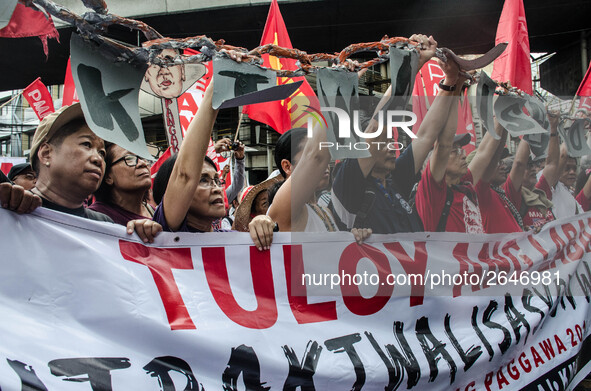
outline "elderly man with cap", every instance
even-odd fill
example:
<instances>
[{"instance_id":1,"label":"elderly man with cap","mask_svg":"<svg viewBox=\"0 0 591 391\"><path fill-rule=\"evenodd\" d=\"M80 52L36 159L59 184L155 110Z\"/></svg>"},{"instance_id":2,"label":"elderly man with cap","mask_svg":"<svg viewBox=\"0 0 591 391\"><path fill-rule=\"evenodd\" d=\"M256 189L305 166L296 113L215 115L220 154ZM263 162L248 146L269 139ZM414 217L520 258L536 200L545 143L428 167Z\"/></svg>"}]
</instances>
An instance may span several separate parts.
<instances>
[{"instance_id":1,"label":"elderly man with cap","mask_svg":"<svg viewBox=\"0 0 591 391\"><path fill-rule=\"evenodd\" d=\"M555 219L552 210L552 189L557 183L560 177L560 170L559 166L560 156L558 134L558 115L547 113L550 125L550 140L548 144L547 156L541 177L537 180L535 164L530 155L530 147L526 140L522 139L519 144L511 171L507 180L511 185L507 194L512 203L517 207L523 220L524 229L538 231L547 222Z\"/></svg>"},{"instance_id":2,"label":"elderly man with cap","mask_svg":"<svg viewBox=\"0 0 591 391\"><path fill-rule=\"evenodd\" d=\"M10 170L8 175L8 179L17 185L22 186L26 190L31 190L35 185L37 178L36 174L32 167L29 163L22 163L13 166Z\"/></svg>"},{"instance_id":3,"label":"elderly man with cap","mask_svg":"<svg viewBox=\"0 0 591 391\"><path fill-rule=\"evenodd\" d=\"M501 135L499 139L495 140L488 131L485 135L477 149L470 153L466 159L469 168L473 175L480 164L486 164L486 169L479 182L475 183L475 187L485 233L507 233L523 231L523 223L517 207L511 202L507 195L511 190L510 185L507 181L507 170L501 159L508 157L509 151L504 147L507 135L507 131L495 120L495 133Z\"/></svg>"},{"instance_id":4,"label":"elderly man with cap","mask_svg":"<svg viewBox=\"0 0 591 391\"><path fill-rule=\"evenodd\" d=\"M30 191L41 199L43 207L94 220L112 222L108 216L85 208L84 201L99 188L105 169L105 150L104 141L92 132L86 123L79 103L64 107L44 118L38 127L33 138L31 149L31 160L33 168L38 174L36 186ZM135 230L144 242L153 241L154 236L162 230L160 225L147 219L130 221L127 226L128 234Z\"/></svg>"}]
</instances>

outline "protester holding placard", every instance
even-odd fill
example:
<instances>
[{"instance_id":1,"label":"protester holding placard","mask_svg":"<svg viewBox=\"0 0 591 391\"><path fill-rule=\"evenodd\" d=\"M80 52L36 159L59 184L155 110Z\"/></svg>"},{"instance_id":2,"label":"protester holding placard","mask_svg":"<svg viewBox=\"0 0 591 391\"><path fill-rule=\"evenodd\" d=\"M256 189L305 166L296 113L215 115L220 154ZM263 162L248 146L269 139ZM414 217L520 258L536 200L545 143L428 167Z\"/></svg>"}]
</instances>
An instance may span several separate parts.
<instances>
[{"instance_id":1,"label":"protester holding placard","mask_svg":"<svg viewBox=\"0 0 591 391\"><path fill-rule=\"evenodd\" d=\"M10 170L8 174L8 179L17 185L22 186L26 190L31 190L35 185L37 178L37 176L31 165L28 163L22 163L13 166Z\"/></svg>"},{"instance_id":2,"label":"protester holding placard","mask_svg":"<svg viewBox=\"0 0 591 391\"><path fill-rule=\"evenodd\" d=\"M443 128L441 118L447 115L451 101L452 92L442 88L416 134L417 138L396 159L396 151L385 146L389 141L384 130L371 146L371 157L345 160L338 168L335 177L332 196L334 209L339 219L347 228L358 227L369 227L376 233L418 232L423 230L419 216L410 203L410 194L417 180L416 176L437 137ZM433 56L437 47L437 42L431 37L416 34L409 38L421 43L423 49L420 52L418 69ZM376 111L388 108L392 92L390 87L386 92ZM379 124L373 117L365 131L367 133L375 132Z\"/></svg>"},{"instance_id":3,"label":"protester holding placard","mask_svg":"<svg viewBox=\"0 0 591 391\"><path fill-rule=\"evenodd\" d=\"M473 177L480 167L487 162L486 169L475 187L484 226L485 233L506 233L522 231L522 223L518 210L511 202L506 195L506 190L500 186L506 183L507 173L502 169L501 160L502 155L505 150L504 146L507 135L507 131L495 120L494 124L496 134L502 136L496 141L490 132L486 133L477 149L468 156L466 160ZM491 149L495 153L490 155Z\"/></svg>"},{"instance_id":4,"label":"protester holding placard","mask_svg":"<svg viewBox=\"0 0 591 391\"><path fill-rule=\"evenodd\" d=\"M222 191L222 187L217 168L214 162L206 156L207 147L218 111L212 108L213 82L207 88L200 108L188 128L186 137L181 145L179 153L174 155L161 165L154 182L154 199L158 203L153 220L162 224L165 231L180 232L213 232L212 222L223 217L226 213ZM251 237L259 250L269 249L272 241L274 222L267 216L257 216L249 225Z\"/></svg>"},{"instance_id":5,"label":"protester holding placard","mask_svg":"<svg viewBox=\"0 0 591 391\"><path fill-rule=\"evenodd\" d=\"M232 202L238 195L244 186L245 182L245 145L241 142L237 141L234 147L232 140L228 138L224 138L217 141L214 146L215 152L219 154L231 151L235 162L232 172L230 185L226 187L226 195L229 202ZM223 183L226 181L227 174L230 171L229 160L224 169L229 171L225 171L221 179Z\"/></svg>"},{"instance_id":6,"label":"protester holding placard","mask_svg":"<svg viewBox=\"0 0 591 391\"><path fill-rule=\"evenodd\" d=\"M460 75L458 66L453 60L441 65L447 76L441 84L446 89L453 91L453 100L449 106L448 111L442 118L445 127L438 138L418 186L416 196L416 206L426 231L480 233L484 233L484 228L477 197L473 183L478 183L487 165L487 161L478 164L474 174L468 168L465 151L462 147L469 143L471 136L466 133L456 135L457 123L457 108L458 100L465 78Z\"/></svg>"}]
</instances>

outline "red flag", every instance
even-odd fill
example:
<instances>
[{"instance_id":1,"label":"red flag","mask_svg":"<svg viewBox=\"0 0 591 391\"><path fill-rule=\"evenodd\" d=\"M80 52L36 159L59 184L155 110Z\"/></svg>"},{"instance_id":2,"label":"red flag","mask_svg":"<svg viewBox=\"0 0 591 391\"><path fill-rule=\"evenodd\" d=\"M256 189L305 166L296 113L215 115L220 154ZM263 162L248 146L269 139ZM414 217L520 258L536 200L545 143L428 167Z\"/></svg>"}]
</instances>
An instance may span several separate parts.
<instances>
[{"instance_id":1,"label":"red flag","mask_svg":"<svg viewBox=\"0 0 591 391\"><path fill-rule=\"evenodd\" d=\"M294 127L306 127L309 114L320 120L320 105L314 92L304 77L288 78L278 76L277 81L278 85L296 82L303 79L303 83L296 92L284 100L244 106L243 113L247 114L251 119L267 124L281 134ZM276 0L272 1L260 45L273 44L286 48L293 48L284 22ZM265 67L276 69L291 70L297 70L296 60L276 57L265 54L263 58Z\"/></svg>"},{"instance_id":2,"label":"red flag","mask_svg":"<svg viewBox=\"0 0 591 391\"><path fill-rule=\"evenodd\" d=\"M492 74L492 79L502 82L510 81L513 86L518 88L528 94L532 95L532 83L530 53L527 25L523 3L523 0L505 0L504 6L501 14L497 30L495 44L509 42L508 48L494 61L494 66Z\"/></svg>"},{"instance_id":3,"label":"red flag","mask_svg":"<svg viewBox=\"0 0 591 391\"><path fill-rule=\"evenodd\" d=\"M2 171L6 176L9 174L10 170L13 166L15 164L11 163L7 163L3 162L1 163L0 164L0 171Z\"/></svg>"},{"instance_id":4,"label":"red flag","mask_svg":"<svg viewBox=\"0 0 591 391\"><path fill-rule=\"evenodd\" d=\"M39 119L42 120L46 116L54 112L55 111L51 95L45 85L41 82L40 78L38 78L23 90L23 94L31 107Z\"/></svg>"},{"instance_id":5,"label":"red flag","mask_svg":"<svg viewBox=\"0 0 591 391\"><path fill-rule=\"evenodd\" d=\"M48 55L47 39L51 38L59 40L59 34L56 29L50 16L46 16L44 13L24 5L19 2L15 8L9 23L4 28L0 29L0 37L5 38L18 38L38 36L42 42L45 55Z\"/></svg>"},{"instance_id":6,"label":"red flag","mask_svg":"<svg viewBox=\"0 0 591 391\"><path fill-rule=\"evenodd\" d=\"M578 89L576 93L577 96L586 97L591 97L591 62L590 65Z\"/></svg>"},{"instance_id":7,"label":"red flag","mask_svg":"<svg viewBox=\"0 0 591 391\"><path fill-rule=\"evenodd\" d=\"M418 130L429 107L430 107L439 91L439 87L438 83L443 79L445 75L443 71L439 66L436 60L432 59L425 63L418 73L417 73L413 90L413 111L417 116L417 121L414 127L417 131Z\"/></svg>"},{"instance_id":8,"label":"red flag","mask_svg":"<svg viewBox=\"0 0 591 391\"><path fill-rule=\"evenodd\" d=\"M74 80L72 75L71 68L70 57L68 60L67 66L64 83L63 91L62 106L68 106L79 101L75 86Z\"/></svg>"},{"instance_id":9,"label":"red flag","mask_svg":"<svg viewBox=\"0 0 591 391\"><path fill-rule=\"evenodd\" d=\"M413 92L413 111L417 117L417 121L414 128L418 130L429 108L433 102L439 91L439 83L445 76L444 72L438 64L436 60L430 59L419 71L416 77ZM464 97L458 106L458 118L457 133L470 133L472 137L471 141L465 148L467 154L475 149L475 143L476 139L472 114L466 90Z\"/></svg>"}]
</instances>

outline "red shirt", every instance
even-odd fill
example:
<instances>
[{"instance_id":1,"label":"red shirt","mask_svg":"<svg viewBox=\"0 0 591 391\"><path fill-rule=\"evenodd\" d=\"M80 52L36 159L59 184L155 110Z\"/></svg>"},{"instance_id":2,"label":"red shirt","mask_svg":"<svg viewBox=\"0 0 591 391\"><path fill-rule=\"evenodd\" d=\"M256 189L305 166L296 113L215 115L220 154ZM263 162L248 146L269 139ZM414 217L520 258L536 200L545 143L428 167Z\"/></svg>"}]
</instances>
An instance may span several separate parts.
<instances>
[{"instance_id":1,"label":"red shirt","mask_svg":"<svg viewBox=\"0 0 591 391\"><path fill-rule=\"evenodd\" d=\"M576 200L581 206L585 212L590 210L591 208L591 200L587 198L584 194L583 190L582 189L576 197Z\"/></svg>"},{"instance_id":2,"label":"red shirt","mask_svg":"<svg viewBox=\"0 0 591 391\"><path fill-rule=\"evenodd\" d=\"M466 191L462 192L452 187L453 195L453 200L447 220L445 232L457 232L480 233L484 232L481 215L477 200L476 193L472 184L472 175L468 169L468 173L462 178L463 182L462 188ZM420 180L417 191L415 201L417 210L423 222L425 231L436 232L439 221L442 214L446 199L447 189L445 178L438 184L432 176L430 169L430 162L428 162ZM470 197L465 194L472 193Z\"/></svg>"},{"instance_id":3,"label":"red shirt","mask_svg":"<svg viewBox=\"0 0 591 391\"><path fill-rule=\"evenodd\" d=\"M491 188L489 183L481 181L476 185L476 190L484 227L485 233L499 233L522 232L521 228L515 219L508 205L503 200L498 193ZM507 186L507 181L502 185L508 199L509 198Z\"/></svg>"},{"instance_id":4,"label":"red shirt","mask_svg":"<svg viewBox=\"0 0 591 391\"><path fill-rule=\"evenodd\" d=\"M554 217L549 207L545 215L539 207L531 206L526 209L525 214L522 213L523 222L525 227L541 226L545 224L546 222L554 220ZM552 200L552 190L543 174L535 186L538 189L543 190L548 200ZM518 192L512 192L512 194L509 198L521 213L521 206L524 201L520 191ZM513 190L513 186L509 176L505 185L510 186Z\"/></svg>"}]
</instances>

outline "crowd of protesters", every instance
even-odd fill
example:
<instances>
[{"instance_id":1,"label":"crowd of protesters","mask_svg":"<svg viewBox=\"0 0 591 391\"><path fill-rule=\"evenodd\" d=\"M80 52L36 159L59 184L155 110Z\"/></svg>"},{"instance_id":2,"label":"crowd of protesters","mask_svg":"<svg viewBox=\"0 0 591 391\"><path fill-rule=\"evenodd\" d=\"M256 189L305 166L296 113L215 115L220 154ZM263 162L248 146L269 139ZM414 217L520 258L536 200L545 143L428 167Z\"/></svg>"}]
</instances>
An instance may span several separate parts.
<instances>
[{"instance_id":1,"label":"crowd of protesters","mask_svg":"<svg viewBox=\"0 0 591 391\"><path fill-rule=\"evenodd\" d=\"M329 150L317 147L327 138L327 129L319 123L314 127L312 137L307 137L307 129L291 129L280 137L275 147L277 174L254 186L245 186L244 145L233 148L235 163L231 187L225 190L222 184L230 173L219 169L206 153L217 113L212 107L213 81L206 91L201 105L178 152L161 165L152 186L148 161L114 144L103 141L87 126L80 104L64 107L42 120L33 137L29 163L15 165L7 176L0 177L0 202L2 207L21 213L28 213L40 206L89 219L125 225L129 234L136 232L143 241L151 243L160 231L209 232L248 231L259 251L269 249L275 231L296 232L351 231L359 243L374 233L382 234L429 231L479 233L505 233L540 230L547 222L591 210L591 170L588 163L582 168L560 140L558 133L559 114L548 112L550 139L543 164L535 160L525 138L520 141L514 157L506 149L507 131L495 120L496 139L487 131L474 152L467 157L464 148L471 140L470 134L457 134L458 102L465 85L465 75L454 61L440 64L445 74L439 92L416 133L416 137L397 158L393 150L373 147L370 157L340 160L331 172ZM410 38L421 43L419 67L433 57L437 44L432 37L417 35ZM230 151L232 140L221 139L214 145L217 152ZM392 92L389 88L375 110L381 110L390 100ZM366 132L373 133L378 125L374 115L366 125ZM385 131L377 141L388 142ZM228 209L224 202L224 190L230 204Z\"/></svg>"}]
</instances>

